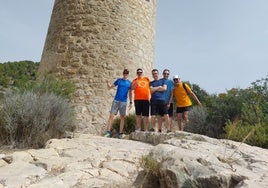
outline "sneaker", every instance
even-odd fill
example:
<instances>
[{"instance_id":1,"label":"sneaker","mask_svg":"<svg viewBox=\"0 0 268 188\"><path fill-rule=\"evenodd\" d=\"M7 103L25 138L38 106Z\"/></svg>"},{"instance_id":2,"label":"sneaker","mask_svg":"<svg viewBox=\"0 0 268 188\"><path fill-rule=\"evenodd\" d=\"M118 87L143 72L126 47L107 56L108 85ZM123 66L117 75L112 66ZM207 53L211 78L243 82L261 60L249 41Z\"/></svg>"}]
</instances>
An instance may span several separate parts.
<instances>
[{"instance_id":1,"label":"sneaker","mask_svg":"<svg viewBox=\"0 0 268 188\"><path fill-rule=\"evenodd\" d=\"M118 136L119 139L122 139L123 137L123 133L119 133Z\"/></svg>"},{"instance_id":2,"label":"sneaker","mask_svg":"<svg viewBox=\"0 0 268 188\"><path fill-rule=\"evenodd\" d=\"M141 128L138 128L134 131L136 132L140 132L141 130Z\"/></svg>"},{"instance_id":3,"label":"sneaker","mask_svg":"<svg viewBox=\"0 0 268 188\"><path fill-rule=\"evenodd\" d=\"M111 136L111 132L109 131L107 131L104 136L105 137L110 138Z\"/></svg>"},{"instance_id":4,"label":"sneaker","mask_svg":"<svg viewBox=\"0 0 268 188\"><path fill-rule=\"evenodd\" d=\"M163 131L160 129L157 131L160 133Z\"/></svg>"},{"instance_id":5,"label":"sneaker","mask_svg":"<svg viewBox=\"0 0 268 188\"><path fill-rule=\"evenodd\" d=\"M172 130L167 130L167 133L170 133L171 131Z\"/></svg>"},{"instance_id":6,"label":"sneaker","mask_svg":"<svg viewBox=\"0 0 268 188\"><path fill-rule=\"evenodd\" d=\"M148 131L153 132L155 132L155 130L156 129L152 128Z\"/></svg>"}]
</instances>

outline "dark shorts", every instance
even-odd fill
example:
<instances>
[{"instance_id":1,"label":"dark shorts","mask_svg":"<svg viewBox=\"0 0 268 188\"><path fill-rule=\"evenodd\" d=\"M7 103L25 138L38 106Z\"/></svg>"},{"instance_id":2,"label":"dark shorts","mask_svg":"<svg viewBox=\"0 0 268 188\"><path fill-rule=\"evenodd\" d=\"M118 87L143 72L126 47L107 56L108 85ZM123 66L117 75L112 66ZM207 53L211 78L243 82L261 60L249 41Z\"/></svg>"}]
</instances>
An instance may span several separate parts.
<instances>
[{"instance_id":1,"label":"dark shorts","mask_svg":"<svg viewBox=\"0 0 268 188\"><path fill-rule=\"evenodd\" d=\"M149 116L149 110L150 104L148 100L136 100L134 101L135 107L135 113L136 115Z\"/></svg>"},{"instance_id":2,"label":"dark shorts","mask_svg":"<svg viewBox=\"0 0 268 188\"><path fill-rule=\"evenodd\" d=\"M182 113L186 111L190 111L192 107L191 106L187 106L185 107L177 107L176 112L177 113Z\"/></svg>"},{"instance_id":3,"label":"dark shorts","mask_svg":"<svg viewBox=\"0 0 268 188\"><path fill-rule=\"evenodd\" d=\"M174 106L173 108L173 103L170 103L170 108L168 110L169 117L173 117L173 113L174 109L173 111ZM166 105L167 107L167 104Z\"/></svg>"},{"instance_id":4,"label":"dark shorts","mask_svg":"<svg viewBox=\"0 0 268 188\"><path fill-rule=\"evenodd\" d=\"M152 100L150 101L151 111L151 115L158 115L162 116L169 113L168 112L168 111L166 107L165 101L161 100Z\"/></svg>"}]
</instances>

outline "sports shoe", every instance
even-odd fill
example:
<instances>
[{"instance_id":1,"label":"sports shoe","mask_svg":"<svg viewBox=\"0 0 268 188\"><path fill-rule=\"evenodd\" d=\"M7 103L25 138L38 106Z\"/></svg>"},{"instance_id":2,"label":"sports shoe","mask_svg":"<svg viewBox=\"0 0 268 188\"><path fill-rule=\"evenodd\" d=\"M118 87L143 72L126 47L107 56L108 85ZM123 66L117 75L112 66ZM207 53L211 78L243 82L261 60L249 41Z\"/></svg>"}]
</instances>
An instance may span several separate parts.
<instances>
[{"instance_id":1,"label":"sports shoe","mask_svg":"<svg viewBox=\"0 0 268 188\"><path fill-rule=\"evenodd\" d=\"M111 132L109 131L107 131L104 136L105 137L106 137L110 138L111 136Z\"/></svg>"},{"instance_id":2,"label":"sports shoe","mask_svg":"<svg viewBox=\"0 0 268 188\"><path fill-rule=\"evenodd\" d=\"M134 131L136 132L140 132L141 130L141 128L138 128Z\"/></svg>"},{"instance_id":3,"label":"sports shoe","mask_svg":"<svg viewBox=\"0 0 268 188\"><path fill-rule=\"evenodd\" d=\"M119 133L118 135L118 139L122 139L123 137L123 133Z\"/></svg>"},{"instance_id":4,"label":"sports shoe","mask_svg":"<svg viewBox=\"0 0 268 188\"><path fill-rule=\"evenodd\" d=\"M163 131L160 129L157 131L160 133Z\"/></svg>"},{"instance_id":5,"label":"sports shoe","mask_svg":"<svg viewBox=\"0 0 268 188\"><path fill-rule=\"evenodd\" d=\"M156 129L152 128L148 131L153 132L155 132L155 130Z\"/></svg>"},{"instance_id":6,"label":"sports shoe","mask_svg":"<svg viewBox=\"0 0 268 188\"><path fill-rule=\"evenodd\" d=\"M167 133L170 133L171 131L172 130L167 130Z\"/></svg>"}]
</instances>

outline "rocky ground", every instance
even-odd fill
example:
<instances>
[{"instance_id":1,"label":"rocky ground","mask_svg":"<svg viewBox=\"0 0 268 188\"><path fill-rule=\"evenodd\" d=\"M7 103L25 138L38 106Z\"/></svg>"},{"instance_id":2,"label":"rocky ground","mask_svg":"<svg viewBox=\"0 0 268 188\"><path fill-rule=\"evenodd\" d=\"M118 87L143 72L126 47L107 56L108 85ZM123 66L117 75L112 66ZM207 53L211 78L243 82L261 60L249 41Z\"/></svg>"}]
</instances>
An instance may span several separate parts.
<instances>
[{"instance_id":1,"label":"rocky ground","mask_svg":"<svg viewBox=\"0 0 268 188\"><path fill-rule=\"evenodd\" d=\"M32 149L20 151L1 152L0 157L0 188L12 188L27 187L31 188L44 187L58 188L81 187L100 187L159 187L163 188L184 187L200 187L213 188L240 187L257 188L268 187L268 150L232 141L214 139L204 136L182 132L178 132L166 134L162 134L149 132L135 132L130 135L129 139L106 138L87 134L75 134L74 138L58 139L49 140L45 148L36 150ZM149 156L159 164L158 173L152 175L141 167L141 160L142 156Z\"/></svg>"}]
</instances>

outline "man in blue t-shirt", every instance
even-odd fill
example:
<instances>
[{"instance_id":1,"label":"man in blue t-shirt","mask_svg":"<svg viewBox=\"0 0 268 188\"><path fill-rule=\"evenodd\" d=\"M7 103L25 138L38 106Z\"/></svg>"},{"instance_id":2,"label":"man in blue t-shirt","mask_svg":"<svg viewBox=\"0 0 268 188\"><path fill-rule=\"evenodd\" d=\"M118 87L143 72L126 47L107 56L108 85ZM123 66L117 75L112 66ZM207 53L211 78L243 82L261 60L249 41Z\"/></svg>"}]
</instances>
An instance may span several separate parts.
<instances>
[{"instance_id":1,"label":"man in blue t-shirt","mask_svg":"<svg viewBox=\"0 0 268 188\"><path fill-rule=\"evenodd\" d=\"M166 81L167 86L167 90L165 92L165 105L168 111L169 117L169 122L170 128L172 128L172 124L173 110L174 109L173 104L173 100L174 102L173 97L174 83L173 81L169 79L170 71L168 69L164 69L163 72L163 77Z\"/></svg>"},{"instance_id":2,"label":"man in blue t-shirt","mask_svg":"<svg viewBox=\"0 0 268 188\"><path fill-rule=\"evenodd\" d=\"M130 104L129 107L130 109L132 106L132 97L131 86L131 82L132 81L128 80L128 76L129 72L128 69L124 69L123 72L123 77L121 78L119 78L111 85L107 79L106 81L108 89L110 89L117 86L117 89L116 94L111 106L110 115L107 124L107 130L105 135L103 136L107 137L111 137L111 127L115 114L116 116L119 110L120 118L120 130L118 136L120 139L123 137L123 132L125 117L126 115L127 99L129 95Z\"/></svg>"},{"instance_id":3,"label":"man in blue t-shirt","mask_svg":"<svg viewBox=\"0 0 268 188\"><path fill-rule=\"evenodd\" d=\"M152 76L154 79L154 80L150 82L151 100L150 99L151 113L151 122L152 128L155 128L155 119L157 115L158 127L158 132L162 132L162 117L164 117L165 121L165 122L169 122L168 110L167 109L165 105L165 92L167 88L166 80L162 78L160 80L159 77L159 73L157 69L153 69L152 72ZM170 128L169 123L166 124L167 130L167 132L170 132Z\"/></svg>"}]
</instances>

